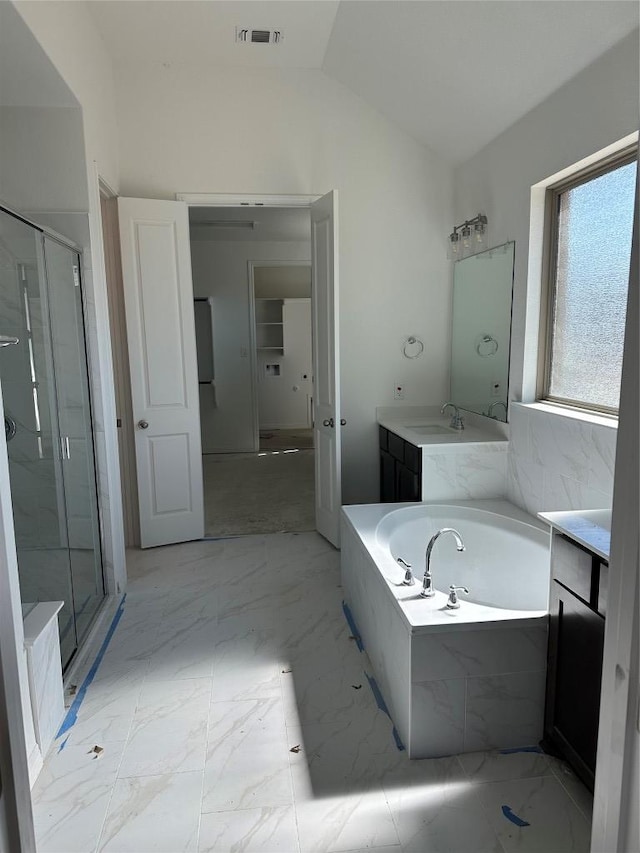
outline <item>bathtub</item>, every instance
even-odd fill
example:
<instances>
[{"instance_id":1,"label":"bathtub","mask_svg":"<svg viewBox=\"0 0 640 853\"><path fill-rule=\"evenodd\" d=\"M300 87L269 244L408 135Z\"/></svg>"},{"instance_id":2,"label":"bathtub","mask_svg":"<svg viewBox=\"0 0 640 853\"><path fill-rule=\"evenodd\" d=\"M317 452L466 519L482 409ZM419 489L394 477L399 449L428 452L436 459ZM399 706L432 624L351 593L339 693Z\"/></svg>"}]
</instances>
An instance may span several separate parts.
<instances>
[{"instance_id":1,"label":"bathtub","mask_svg":"<svg viewBox=\"0 0 640 853\"><path fill-rule=\"evenodd\" d=\"M433 757L494 748L514 749L535 745L542 736L546 664L549 582L549 528L504 499L438 503L367 505L342 508L341 568L345 600L392 717L411 758ZM458 553L453 536L443 536L436 542L430 563L436 595L428 600L420 596L426 546L433 533L444 526L458 529L467 549ZM460 609L452 610L446 606L450 584L469 588L469 595L459 593ZM398 556L411 565L417 582L412 586L403 585L404 570L397 562Z\"/></svg>"}]
</instances>

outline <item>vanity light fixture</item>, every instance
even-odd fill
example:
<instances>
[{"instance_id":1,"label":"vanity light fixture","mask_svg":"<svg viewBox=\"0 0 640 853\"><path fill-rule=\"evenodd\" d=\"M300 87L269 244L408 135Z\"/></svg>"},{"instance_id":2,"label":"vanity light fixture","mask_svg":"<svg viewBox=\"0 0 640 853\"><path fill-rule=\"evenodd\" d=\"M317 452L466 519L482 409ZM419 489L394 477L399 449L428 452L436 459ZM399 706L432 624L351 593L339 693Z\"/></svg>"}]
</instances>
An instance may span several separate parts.
<instances>
[{"instance_id":1,"label":"vanity light fixture","mask_svg":"<svg viewBox=\"0 0 640 853\"><path fill-rule=\"evenodd\" d=\"M448 239L448 249L447 256L449 260L458 260L484 250L487 246L487 232L488 220L484 214L479 214L472 219L455 226Z\"/></svg>"}]
</instances>

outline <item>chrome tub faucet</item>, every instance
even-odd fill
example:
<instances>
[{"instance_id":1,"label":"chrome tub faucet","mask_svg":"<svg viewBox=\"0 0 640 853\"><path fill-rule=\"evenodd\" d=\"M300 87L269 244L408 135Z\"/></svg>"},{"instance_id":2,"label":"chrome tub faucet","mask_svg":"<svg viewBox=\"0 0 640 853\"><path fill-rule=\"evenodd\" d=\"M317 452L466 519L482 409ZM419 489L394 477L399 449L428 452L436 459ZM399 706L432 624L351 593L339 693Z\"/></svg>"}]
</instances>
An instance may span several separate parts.
<instances>
[{"instance_id":1,"label":"chrome tub faucet","mask_svg":"<svg viewBox=\"0 0 640 853\"><path fill-rule=\"evenodd\" d=\"M461 591L468 595L470 590L465 586L461 586L449 585L449 595L446 606L449 609L460 609L460 604L457 593Z\"/></svg>"},{"instance_id":2,"label":"chrome tub faucet","mask_svg":"<svg viewBox=\"0 0 640 853\"><path fill-rule=\"evenodd\" d=\"M432 598L435 594L430 566L432 551L437 540L441 535L448 534L453 535L456 541L457 549L460 552L465 551L465 546L458 531L452 528L442 528L435 533L431 538L427 546L425 562L425 571L423 579L423 587L421 593L421 597Z\"/></svg>"},{"instance_id":3,"label":"chrome tub faucet","mask_svg":"<svg viewBox=\"0 0 640 853\"><path fill-rule=\"evenodd\" d=\"M410 586L415 584L415 579L412 572L412 565L404 561L402 557L397 557L397 563L405 569L405 576L402 582L403 586L404 585Z\"/></svg>"}]
</instances>

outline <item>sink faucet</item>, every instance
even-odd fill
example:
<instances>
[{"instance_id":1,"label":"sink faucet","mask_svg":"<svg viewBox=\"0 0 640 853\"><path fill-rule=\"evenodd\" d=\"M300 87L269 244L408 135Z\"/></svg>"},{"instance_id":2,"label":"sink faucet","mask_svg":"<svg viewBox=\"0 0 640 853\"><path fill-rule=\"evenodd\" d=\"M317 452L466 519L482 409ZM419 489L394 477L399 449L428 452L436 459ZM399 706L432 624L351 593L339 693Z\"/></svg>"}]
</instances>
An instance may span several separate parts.
<instances>
[{"instance_id":1,"label":"sink faucet","mask_svg":"<svg viewBox=\"0 0 640 853\"><path fill-rule=\"evenodd\" d=\"M494 408L498 406L503 406L505 413L505 418L507 414L507 403L501 400L496 400L489 405L487 414L490 417L497 419L493 412Z\"/></svg>"},{"instance_id":2,"label":"sink faucet","mask_svg":"<svg viewBox=\"0 0 640 853\"><path fill-rule=\"evenodd\" d=\"M423 587L420 596L429 598L435 595L433 584L430 564L432 551L436 541L441 535L450 533L455 537L458 551L461 552L465 550L464 544L458 531L452 528L442 528L435 533L431 538L427 546L426 553L426 561L425 572L423 580Z\"/></svg>"},{"instance_id":3,"label":"sink faucet","mask_svg":"<svg viewBox=\"0 0 640 853\"><path fill-rule=\"evenodd\" d=\"M456 430L464 430L464 424L458 408L454 403L450 402L446 402L441 409L441 414L444 414L448 407L452 407L454 411L452 417L450 424L450 427Z\"/></svg>"}]
</instances>

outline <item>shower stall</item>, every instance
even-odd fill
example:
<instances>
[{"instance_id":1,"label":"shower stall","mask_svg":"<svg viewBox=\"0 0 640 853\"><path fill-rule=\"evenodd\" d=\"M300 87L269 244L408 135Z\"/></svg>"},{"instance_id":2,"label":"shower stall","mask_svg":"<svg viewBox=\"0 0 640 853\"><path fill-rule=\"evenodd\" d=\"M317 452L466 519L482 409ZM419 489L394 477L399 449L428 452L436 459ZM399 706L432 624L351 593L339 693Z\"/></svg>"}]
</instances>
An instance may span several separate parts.
<instances>
[{"instance_id":1,"label":"shower stall","mask_svg":"<svg viewBox=\"0 0 640 853\"><path fill-rule=\"evenodd\" d=\"M17 344L0 347L0 367L21 595L24 615L39 601L65 601L58 617L63 669L67 666L89 629L105 596L87 350L85 335L80 255L76 249L0 207L0 333L6 340L18 338Z\"/></svg>"}]
</instances>

